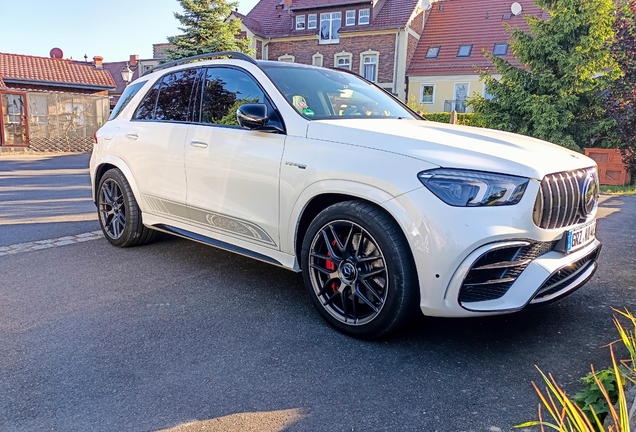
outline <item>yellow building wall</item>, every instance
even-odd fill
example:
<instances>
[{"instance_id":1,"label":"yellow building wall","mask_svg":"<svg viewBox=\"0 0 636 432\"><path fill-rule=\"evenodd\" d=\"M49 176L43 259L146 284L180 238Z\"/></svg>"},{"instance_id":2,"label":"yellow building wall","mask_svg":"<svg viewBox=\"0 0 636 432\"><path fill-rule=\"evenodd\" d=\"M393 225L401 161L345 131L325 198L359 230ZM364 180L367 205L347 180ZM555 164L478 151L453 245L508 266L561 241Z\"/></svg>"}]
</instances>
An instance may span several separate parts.
<instances>
[{"instance_id":1,"label":"yellow building wall","mask_svg":"<svg viewBox=\"0 0 636 432\"><path fill-rule=\"evenodd\" d=\"M468 93L470 98L476 94L482 96L484 95L484 85L479 79L479 75L473 75L437 76L410 76L409 81L407 94L408 98L408 103L414 101L423 105L427 113L444 112L444 105L445 101L455 100L455 84L464 83L469 85ZM430 85L434 86L433 103L421 103L422 85ZM498 80L501 76L495 75ZM467 112L471 112L469 107Z\"/></svg>"}]
</instances>

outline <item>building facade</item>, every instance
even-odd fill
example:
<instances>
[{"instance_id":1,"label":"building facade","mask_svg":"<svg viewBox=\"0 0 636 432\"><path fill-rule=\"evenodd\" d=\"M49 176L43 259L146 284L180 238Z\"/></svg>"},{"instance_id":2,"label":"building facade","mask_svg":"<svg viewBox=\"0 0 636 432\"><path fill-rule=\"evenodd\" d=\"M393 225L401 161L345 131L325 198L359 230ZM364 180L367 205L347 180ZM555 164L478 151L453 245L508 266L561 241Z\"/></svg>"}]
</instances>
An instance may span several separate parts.
<instances>
[{"instance_id":1,"label":"building facade","mask_svg":"<svg viewBox=\"0 0 636 432\"><path fill-rule=\"evenodd\" d=\"M402 100L406 99L406 69L415 51L423 31L426 13L419 0L262 0L245 16L235 12L233 17L242 19L244 36L252 40L252 46L258 59L285 61L328 67L337 67L351 70L384 88Z\"/></svg>"},{"instance_id":2,"label":"building facade","mask_svg":"<svg viewBox=\"0 0 636 432\"><path fill-rule=\"evenodd\" d=\"M65 151L74 152L89 151L92 147L94 133L105 123L109 115L108 90L116 86L109 72L103 68L101 57L96 56L92 63L54 58L37 57L24 55L0 53L0 150L9 150L27 147L35 151Z\"/></svg>"}]
</instances>

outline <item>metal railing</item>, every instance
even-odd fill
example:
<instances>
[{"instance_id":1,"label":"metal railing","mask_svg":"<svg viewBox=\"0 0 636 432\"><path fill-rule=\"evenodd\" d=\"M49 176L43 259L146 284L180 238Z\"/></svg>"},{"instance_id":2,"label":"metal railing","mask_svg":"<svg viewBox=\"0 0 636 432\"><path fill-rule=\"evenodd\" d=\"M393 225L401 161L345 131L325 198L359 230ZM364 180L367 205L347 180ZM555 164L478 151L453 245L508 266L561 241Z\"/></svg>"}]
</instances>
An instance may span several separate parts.
<instances>
[{"instance_id":1,"label":"metal railing","mask_svg":"<svg viewBox=\"0 0 636 432\"><path fill-rule=\"evenodd\" d=\"M445 100L444 105L444 112L451 112L454 110L458 112L459 113L466 113L467 111L466 101L464 100Z\"/></svg>"}]
</instances>

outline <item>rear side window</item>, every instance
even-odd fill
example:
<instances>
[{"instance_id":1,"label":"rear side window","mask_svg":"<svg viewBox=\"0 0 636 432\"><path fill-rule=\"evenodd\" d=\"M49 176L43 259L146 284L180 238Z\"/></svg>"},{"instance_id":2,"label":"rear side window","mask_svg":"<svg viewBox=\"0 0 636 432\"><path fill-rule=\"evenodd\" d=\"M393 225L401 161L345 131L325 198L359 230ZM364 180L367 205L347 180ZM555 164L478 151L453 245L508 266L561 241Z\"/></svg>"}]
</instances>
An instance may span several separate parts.
<instances>
[{"instance_id":1,"label":"rear side window","mask_svg":"<svg viewBox=\"0 0 636 432\"><path fill-rule=\"evenodd\" d=\"M157 82L146 94L143 98L135 114L134 118L138 120L152 120L154 117L154 111L156 106L157 98L159 93L159 89L161 82Z\"/></svg>"},{"instance_id":2,"label":"rear side window","mask_svg":"<svg viewBox=\"0 0 636 432\"><path fill-rule=\"evenodd\" d=\"M124 90L110 116L109 120L115 119L128 104L131 100L138 92L148 81L141 81L130 85Z\"/></svg>"},{"instance_id":3,"label":"rear side window","mask_svg":"<svg viewBox=\"0 0 636 432\"><path fill-rule=\"evenodd\" d=\"M161 80L156 83L143 99L138 108L134 119L143 120L158 120L163 121L186 122L191 120L191 99L193 91L200 69L187 69L165 75Z\"/></svg>"},{"instance_id":4,"label":"rear side window","mask_svg":"<svg viewBox=\"0 0 636 432\"><path fill-rule=\"evenodd\" d=\"M200 122L205 123L238 126L236 111L243 103L266 103L264 93L251 76L237 69L218 67L207 69L202 100Z\"/></svg>"}]
</instances>

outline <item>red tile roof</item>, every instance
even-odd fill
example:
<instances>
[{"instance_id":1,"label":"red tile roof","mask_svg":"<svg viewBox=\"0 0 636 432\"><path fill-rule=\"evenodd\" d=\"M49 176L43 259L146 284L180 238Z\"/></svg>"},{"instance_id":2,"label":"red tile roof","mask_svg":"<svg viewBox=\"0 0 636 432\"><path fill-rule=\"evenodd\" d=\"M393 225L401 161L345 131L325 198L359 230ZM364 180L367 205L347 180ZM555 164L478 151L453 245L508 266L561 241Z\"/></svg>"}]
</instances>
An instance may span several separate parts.
<instances>
[{"instance_id":1,"label":"red tile roof","mask_svg":"<svg viewBox=\"0 0 636 432\"><path fill-rule=\"evenodd\" d=\"M260 0L256 5L247 15L243 22L254 34L263 37L280 37L318 34L318 29L304 30L300 31L294 30L294 15L304 14L307 8L315 9L317 14L321 8L332 11L339 11L338 6L343 6L339 9L344 12L347 5L358 4L367 4L371 9L372 1L348 0L293 0L291 8L287 11L281 7L281 0ZM377 7L382 7L374 20L368 25L358 25L350 27L344 26L344 22L339 32L340 34L359 31L380 30L399 28L405 27L420 0L386 0L383 5L379 1Z\"/></svg>"},{"instance_id":2,"label":"red tile roof","mask_svg":"<svg viewBox=\"0 0 636 432\"><path fill-rule=\"evenodd\" d=\"M506 24L524 31L529 31L524 15L530 15L546 17L541 9L533 4L533 0L516 0L523 7L522 14L503 19L504 14L511 14L510 6L513 3L509 0L481 0L477 3L473 0L446 0L433 4L421 38L407 72L408 76L453 75L475 74L477 70L489 68L492 64L482 51L492 52L495 43L503 43L508 41L509 35L506 31ZM459 46L473 44L470 57L466 58L457 57ZM437 59L425 59L429 47L441 46ZM505 58L516 64L509 47Z\"/></svg>"},{"instance_id":3,"label":"red tile roof","mask_svg":"<svg viewBox=\"0 0 636 432\"><path fill-rule=\"evenodd\" d=\"M1 74L0 77L0 90L5 89L6 89L6 85L4 83Z\"/></svg>"},{"instance_id":4,"label":"red tile roof","mask_svg":"<svg viewBox=\"0 0 636 432\"><path fill-rule=\"evenodd\" d=\"M110 73L104 69L97 69L91 64L86 64L69 60L49 58L15 54L0 53L0 74L6 83L14 80L22 82L31 82L51 85L60 84L71 85L75 84L79 87L89 87L105 89L115 87L115 83Z\"/></svg>"}]
</instances>

